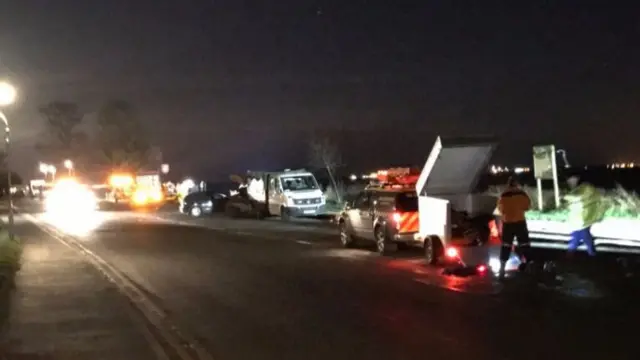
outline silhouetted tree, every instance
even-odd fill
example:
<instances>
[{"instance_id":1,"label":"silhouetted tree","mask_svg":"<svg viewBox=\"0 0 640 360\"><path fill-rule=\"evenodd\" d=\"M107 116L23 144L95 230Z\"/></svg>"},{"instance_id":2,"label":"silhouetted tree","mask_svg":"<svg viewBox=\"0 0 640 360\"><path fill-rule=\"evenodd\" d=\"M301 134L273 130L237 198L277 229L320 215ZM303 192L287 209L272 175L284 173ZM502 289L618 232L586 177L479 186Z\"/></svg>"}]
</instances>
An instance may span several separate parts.
<instances>
[{"instance_id":1,"label":"silhouetted tree","mask_svg":"<svg viewBox=\"0 0 640 360\"><path fill-rule=\"evenodd\" d=\"M328 174L337 198L338 202L342 203L342 193L336 179L336 172L339 167L342 166L342 157L337 143L328 136L321 136L312 137L310 144L310 158L312 165L318 168L322 168L326 170Z\"/></svg>"},{"instance_id":2,"label":"silhouetted tree","mask_svg":"<svg viewBox=\"0 0 640 360\"><path fill-rule=\"evenodd\" d=\"M83 116L79 111L77 104L71 102L53 101L40 107L39 112L45 121L45 133L41 142L35 146L43 160L55 162L59 162L66 158L77 158L85 152L83 148L87 143L87 136L82 132L75 129L83 121Z\"/></svg>"},{"instance_id":3,"label":"silhouetted tree","mask_svg":"<svg viewBox=\"0 0 640 360\"><path fill-rule=\"evenodd\" d=\"M108 102L99 110L97 120L98 128L97 141L100 151L102 163L106 164L112 167L134 170L146 165L149 152L151 147L148 139L148 135L138 119L134 108L130 103L120 100L113 100Z\"/></svg>"}]
</instances>

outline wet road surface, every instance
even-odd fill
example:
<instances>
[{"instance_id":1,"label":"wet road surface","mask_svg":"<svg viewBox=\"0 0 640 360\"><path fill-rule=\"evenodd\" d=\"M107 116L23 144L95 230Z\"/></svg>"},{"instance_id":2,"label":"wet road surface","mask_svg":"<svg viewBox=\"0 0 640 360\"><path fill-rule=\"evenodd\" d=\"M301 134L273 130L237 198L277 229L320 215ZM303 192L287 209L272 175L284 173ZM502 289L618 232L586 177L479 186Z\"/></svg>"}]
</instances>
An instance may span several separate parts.
<instances>
[{"instance_id":1,"label":"wet road surface","mask_svg":"<svg viewBox=\"0 0 640 360\"><path fill-rule=\"evenodd\" d=\"M168 311L179 326L195 334L216 359L407 359L437 357L452 359L528 359L551 358L578 359L635 359L635 325L640 318L634 298L608 297L595 301L564 296L519 283L500 285L489 278L480 281L446 277L410 257L380 258L367 249L344 250L336 246L337 241L323 226L311 231L275 222L242 221L213 219L197 220L201 226L185 226L195 223L160 214L102 213L94 223L86 222L85 228L73 231L71 223L62 224L36 213L38 221L54 225L69 233L144 288Z\"/></svg>"}]
</instances>

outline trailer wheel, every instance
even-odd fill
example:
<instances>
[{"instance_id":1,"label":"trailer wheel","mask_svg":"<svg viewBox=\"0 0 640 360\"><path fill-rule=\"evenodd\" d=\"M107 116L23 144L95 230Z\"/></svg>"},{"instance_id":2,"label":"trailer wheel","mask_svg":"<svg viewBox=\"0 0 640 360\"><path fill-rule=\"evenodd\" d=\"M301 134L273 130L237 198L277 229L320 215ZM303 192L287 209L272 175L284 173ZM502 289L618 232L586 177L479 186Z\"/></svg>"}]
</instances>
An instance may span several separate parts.
<instances>
[{"instance_id":1,"label":"trailer wheel","mask_svg":"<svg viewBox=\"0 0 640 360\"><path fill-rule=\"evenodd\" d=\"M428 265L437 265L440 256L442 252L442 243L437 237L431 236L425 239L424 244L424 248L425 260Z\"/></svg>"}]
</instances>

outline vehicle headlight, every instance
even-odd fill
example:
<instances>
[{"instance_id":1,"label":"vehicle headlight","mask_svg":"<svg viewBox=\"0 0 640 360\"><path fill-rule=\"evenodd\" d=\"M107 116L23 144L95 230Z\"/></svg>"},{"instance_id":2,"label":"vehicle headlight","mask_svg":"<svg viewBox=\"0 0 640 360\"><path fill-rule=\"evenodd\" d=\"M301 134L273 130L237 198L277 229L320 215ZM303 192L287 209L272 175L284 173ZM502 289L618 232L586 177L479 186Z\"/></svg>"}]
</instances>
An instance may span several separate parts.
<instances>
[{"instance_id":1,"label":"vehicle headlight","mask_svg":"<svg viewBox=\"0 0 640 360\"><path fill-rule=\"evenodd\" d=\"M163 196L162 192L158 191L152 193L152 200L156 202L162 201L163 200Z\"/></svg>"},{"instance_id":2,"label":"vehicle headlight","mask_svg":"<svg viewBox=\"0 0 640 360\"><path fill-rule=\"evenodd\" d=\"M138 192L135 192L133 197L133 201L138 204L142 204L146 203L147 199L147 197L145 193L141 191L136 191Z\"/></svg>"}]
</instances>

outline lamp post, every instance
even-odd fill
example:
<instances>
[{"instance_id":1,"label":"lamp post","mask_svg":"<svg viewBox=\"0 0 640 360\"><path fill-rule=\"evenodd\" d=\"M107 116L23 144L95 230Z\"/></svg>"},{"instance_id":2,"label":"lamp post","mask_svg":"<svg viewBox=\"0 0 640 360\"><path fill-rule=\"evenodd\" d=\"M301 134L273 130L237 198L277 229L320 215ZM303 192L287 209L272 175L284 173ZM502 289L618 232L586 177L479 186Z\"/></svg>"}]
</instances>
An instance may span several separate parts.
<instances>
[{"instance_id":1,"label":"lamp post","mask_svg":"<svg viewBox=\"0 0 640 360\"><path fill-rule=\"evenodd\" d=\"M52 178L52 182L56 181L55 180L55 176L57 171L57 168L53 165L48 165L48 169L47 172L51 174Z\"/></svg>"},{"instance_id":2,"label":"lamp post","mask_svg":"<svg viewBox=\"0 0 640 360\"><path fill-rule=\"evenodd\" d=\"M44 175L45 179L45 181L47 180L47 176L49 167L48 165L44 163L40 163L39 166L39 171Z\"/></svg>"},{"instance_id":3,"label":"lamp post","mask_svg":"<svg viewBox=\"0 0 640 360\"><path fill-rule=\"evenodd\" d=\"M68 159L64 161L64 166L67 170L68 171L68 175L71 176L74 168L74 166L73 162L69 159Z\"/></svg>"},{"instance_id":4,"label":"lamp post","mask_svg":"<svg viewBox=\"0 0 640 360\"><path fill-rule=\"evenodd\" d=\"M8 231L10 239L14 240L14 219L13 198L11 190L12 186L11 170L9 165L8 158L10 147L10 129L9 122L5 114L0 111L0 118L5 126L5 153L7 156L6 171L7 169L7 180L9 204L9 218L8 216L9 224ZM4 82L0 82L0 106L6 106L11 104L15 101L16 95L16 90L11 84Z\"/></svg>"}]
</instances>

